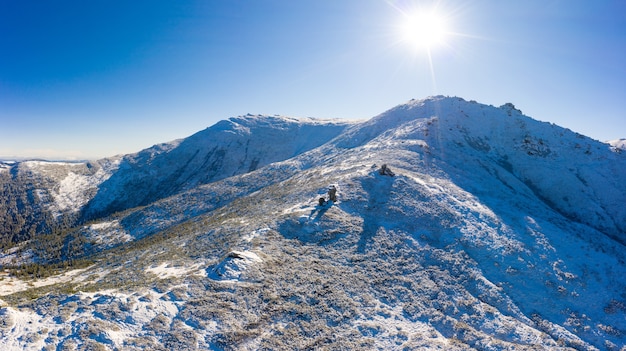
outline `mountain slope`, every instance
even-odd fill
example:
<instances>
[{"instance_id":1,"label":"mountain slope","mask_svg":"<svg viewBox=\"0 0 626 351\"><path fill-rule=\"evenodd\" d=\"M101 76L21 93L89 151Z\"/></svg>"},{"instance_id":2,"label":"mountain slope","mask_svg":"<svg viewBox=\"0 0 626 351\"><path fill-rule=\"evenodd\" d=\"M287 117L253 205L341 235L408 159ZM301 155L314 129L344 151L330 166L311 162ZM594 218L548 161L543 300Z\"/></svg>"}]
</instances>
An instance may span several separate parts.
<instances>
[{"instance_id":1,"label":"mountain slope","mask_svg":"<svg viewBox=\"0 0 626 351\"><path fill-rule=\"evenodd\" d=\"M0 292L8 306L0 309L0 348L151 349L208 349L213 350L304 349L589 350L621 350L626 344L626 299L624 235L624 213L613 205L626 197L626 154L565 129L525 117L510 105L497 108L453 98L435 97L398 106L366 122L354 124L316 148L246 172L197 185L160 200L75 229L74 234L114 243L92 252L93 266L33 282L34 287ZM316 204L332 184L338 189L338 201L321 207ZM392 177L378 173L384 163L396 174ZM6 276L5 282L22 287L17 279ZM250 135L266 141L266 130Z\"/></svg>"},{"instance_id":2,"label":"mountain slope","mask_svg":"<svg viewBox=\"0 0 626 351\"><path fill-rule=\"evenodd\" d=\"M349 123L337 121L327 121L308 119L292 119L284 117L249 116L230 118L178 142L158 145L136 154L126 156L117 172L101 186L99 192L84 209L84 218L90 219L138 206L147 204L197 186L252 171L267 164L290 158L325 143L343 131Z\"/></svg>"},{"instance_id":3,"label":"mountain slope","mask_svg":"<svg viewBox=\"0 0 626 351\"><path fill-rule=\"evenodd\" d=\"M456 181L475 188L470 191L478 192L485 182L487 187L483 191L489 193L494 175L505 186L512 181L520 181L546 204L569 219L591 226L626 243L626 208L619 205L620 197L615 194L626 194L625 170L623 164L624 156L618 152L612 152L609 146L555 125L536 121L524 116L510 104L498 109L456 98L439 98L413 102L399 106L369 121L364 128L354 128L359 132L348 133L338 145L345 146L357 139L368 140L369 135L377 135L380 141L374 144L382 149L395 142L416 142L417 148L425 148L421 162L433 158L444 163L445 171L451 178L463 173Z\"/></svg>"},{"instance_id":4,"label":"mountain slope","mask_svg":"<svg viewBox=\"0 0 626 351\"><path fill-rule=\"evenodd\" d=\"M49 232L53 229L74 224L80 210L96 193L99 186L115 172L120 160L116 158L109 158L96 161L84 162L64 162L30 161L3 163L0 169L0 187L3 195L0 199L0 244L14 244L31 239L36 233Z\"/></svg>"},{"instance_id":5,"label":"mountain slope","mask_svg":"<svg viewBox=\"0 0 626 351\"><path fill-rule=\"evenodd\" d=\"M18 243L30 239L37 233L65 229L78 223L108 216L112 213L147 204L197 186L251 171L270 163L290 158L324 143L341 133L352 122L247 115L231 118L184 139L157 145L135 154L88 162L61 162L31 161L3 163L0 169L0 185L4 195L0 200L0 208L7 215L0 216L0 223L4 224L0 233L0 244Z\"/></svg>"}]
</instances>

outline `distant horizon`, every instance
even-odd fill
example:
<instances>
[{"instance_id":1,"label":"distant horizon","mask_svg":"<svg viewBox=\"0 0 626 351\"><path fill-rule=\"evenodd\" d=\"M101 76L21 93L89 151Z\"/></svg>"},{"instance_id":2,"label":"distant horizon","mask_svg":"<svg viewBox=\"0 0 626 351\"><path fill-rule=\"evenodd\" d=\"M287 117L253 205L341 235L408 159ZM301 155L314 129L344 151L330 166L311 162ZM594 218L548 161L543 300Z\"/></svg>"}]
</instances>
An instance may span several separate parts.
<instances>
[{"instance_id":1,"label":"distant horizon","mask_svg":"<svg viewBox=\"0 0 626 351\"><path fill-rule=\"evenodd\" d=\"M437 95L457 96L497 107L510 101L531 118L556 124L602 142L626 137L626 1L591 2L584 0L531 0L522 2L442 0L270 0L161 2L157 1L88 1L62 0L54 3L23 1L0 3L0 126L0 154L21 158L66 159L95 159L136 152L155 144L183 138L227 118L248 113L322 118L367 119L406 101Z\"/></svg>"}]
</instances>

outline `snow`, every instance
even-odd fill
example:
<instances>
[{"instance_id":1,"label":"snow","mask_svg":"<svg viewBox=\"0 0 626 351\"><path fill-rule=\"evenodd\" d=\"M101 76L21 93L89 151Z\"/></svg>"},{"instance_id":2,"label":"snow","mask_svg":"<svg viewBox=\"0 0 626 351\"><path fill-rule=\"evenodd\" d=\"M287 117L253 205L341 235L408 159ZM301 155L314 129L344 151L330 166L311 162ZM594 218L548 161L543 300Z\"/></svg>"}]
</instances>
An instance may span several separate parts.
<instances>
[{"instance_id":1,"label":"snow","mask_svg":"<svg viewBox=\"0 0 626 351\"><path fill-rule=\"evenodd\" d=\"M166 262L162 262L159 266L146 268L146 272L154 274L161 279L165 279L173 277L188 275L192 272L197 275L204 276L204 272L199 270L201 265L204 263L197 263L193 265L189 266L183 266L179 267L173 266Z\"/></svg>"},{"instance_id":2,"label":"snow","mask_svg":"<svg viewBox=\"0 0 626 351\"><path fill-rule=\"evenodd\" d=\"M98 169L93 175L85 176L80 175L70 172L67 177L61 181L59 191L54 197L57 204L62 211L68 209L72 212L76 212L83 208L87 201L91 200L91 197L85 196L86 189L94 188L108 179L120 164L120 160L118 159Z\"/></svg>"},{"instance_id":3,"label":"snow","mask_svg":"<svg viewBox=\"0 0 626 351\"><path fill-rule=\"evenodd\" d=\"M5 251L0 253L0 265L5 266L17 265L32 261L32 250L28 250L24 251L25 242L20 245L17 245Z\"/></svg>"},{"instance_id":4,"label":"snow","mask_svg":"<svg viewBox=\"0 0 626 351\"><path fill-rule=\"evenodd\" d=\"M77 269L65 272L61 274L41 279L37 279L32 281L24 280L9 276L6 274L0 274L1 281L0 288L0 296L4 296L13 294L28 290L29 289L70 282L79 282L87 278L85 276L80 274L84 272L89 268L85 268L83 269Z\"/></svg>"},{"instance_id":5,"label":"snow","mask_svg":"<svg viewBox=\"0 0 626 351\"><path fill-rule=\"evenodd\" d=\"M54 161L32 160L24 161L21 163L30 168L35 169L47 171L51 166L63 166L78 167L83 163L79 162L72 162Z\"/></svg>"},{"instance_id":6,"label":"snow","mask_svg":"<svg viewBox=\"0 0 626 351\"><path fill-rule=\"evenodd\" d=\"M607 142L611 147L612 149L616 151L621 150L626 150L626 138L622 139L612 140Z\"/></svg>"},{"instance_id":7,"label":"snow","mask_svg":"<svg viewBox=\"0 0 626 351\"><path fill-rule=\"evenodd\" d=\"M53 196L58 208L62 211L70 210L72 213L77 211L89 200L84 197L84 189L89 188L91 177L79 175L71 172L60 182L60 185L58 193L53 193Z\"/></svg>"},{"instance_id":8,"label":"snow","mask_svg":"<svg viewBox=\"0 0 626 351\"><path fill-rule=\"evenodd\" d=\"M268 227L264 227L264 228L259 229L251 232L249 235L242 237L242 240L249 243L256 238L262 236L271 230L272 229Z\"/></svg>"},{"instance_id":9,"label":"snow","mask_svg":"<svg viewBox=\"0 0 626 351\"><path fill-rule=\"evenodd\" d=\"M114 220L110 221L104 221L87 225L81 228L81 234L91 242L98 245L103 248L110 247L126 242L132 241L133 237L125 230L119 220Z\"/></svg>"},{"instance_id":10,"label":"snow","mask_svg":"<svg viewBox=\"0 0 626 351\"><path fill-rule=\"evenodd\" d=\"M55 324L50 320L44 320L38 315L30 311L18 310L11 307L5 307L0 310L2 317L9 324L4 328L9 328L10 332L15 335L21 335L23 336L35 334L40 331L49 330L48 328ZM27 339L23 337L14 339L10 338L6 338L0 339L0 347L4 350L16 350L23 349L27 341L30 349L43 349L45 345L45 340L40 333L36 339L32 337Z\"/></svg>"},{"instance_id":11,"label":"snow","mask_svg":"<svg viewBox=\"0 0 626 351\"><path fill-rule=\"evenodd\" d=\"M9 325L4 328L14 335L21 335L17 338L0 338L0 350L43 350L52 341L61 336L67 341L80 339L84 331L81 326L86 321L93 324L104 324L108 328L97 334L93 334L89 337L97 340L101 345L117 349L123 349L126 341L134 335L141 332L144 325L149 323L159 316L170 319L179 312L179 302L164 300L164 294L149 290L143 291L136 294L127 294L110 290L96 293L77 293L75 299L70 299L65 303L82 306L81 311L66 317L62 317L63 322L58 321L59 317L41 314L34 310L20 309L9 307L0 308L0 315ZM130 306L133 312L133 320L103 320L100 311L105 310L110 306Z\"/></svg>"},{"instance_id":12,"label":"snow","mask_svg":"<svg viewBox=\"0 0 626 351\"><path fill-rule=\"evenodd\" d=\"M231 251L219 264L209 269L208 276L212 279L217 281L232 282L240 281L244 280L244 273L251 268L251 266L257 265L263 261L256 253L248 251Z\"/></svg>"},{"instance_id":13,"label":"snow","mask_svg":"<svg viewBox=\"0 0 626 351\"><path fill-rule=\"evenodd\" d=\"M120 164L120 158L110 158L96 161L82 162L36 161L27 161L17 162L11 167L18 167L19 172L33 181L34 191L38 198L54 217L58 217L64 214L73 214L78 212L92 199L100 185L116 172Z\"/></svg>"},{"instance_id":14,"label":"snow","mask_svg":"<svg viewBox=\"0 0 626 351\"><path fill-rule=\"evenodd\" d=\"M0 161L0 172L9 172L12 167L13 167L13 164L5 162L6 161Z\"/></svg>"},{"instance_id":15,"label":"snow","mask_svg":"<svg viewBox=\"0 0 626 351\"><path fill-rule=\"evenodd\" d=\"M137 206L146 205L180 192L188 190L233 176L250 172L272 163L286 160L323 144L335 137L352 124L351 122L331 120L298 119L275 116L253 116L231 117L174 144L158 145L135 154L125 156L118 170L106 183L105 191L100 191L84 210L88 216L97 216L104 212L114 212Z\"/></svg>"},{"instance_id":16,"label":"snow","mask_svg":"<svg viewBox=\"0 0 626 351\"><path fill-rule=\"evenodd\" d=\"M626 344L625 255L626 231L626 155L621 142L601 143L551 124L534 121L508 103L498 108L448 97L435 97L402 104L365 122L349 124L274 116L247 116L232 118L186 139L160 145L124 158L117 171L90 178L76 170L59 172L58 207L74 211L85 204L77 191L99 184L94 206L125 211L82 226L79 233L102 246L96 265L86 271L74 271L28 283L4 275L0 295L9 302L17 298L12 295L33 287L78 282L95 292L49 294L20 307L10 304L0 308L0 321L11 325L0 329L0 349L42 349L46 343L60 349L72 342L85 349L91 341L106 349L132 349L139 339L146 344L135 349L169 349L168 342L177 340L180 349L418 349L481 350L550 349L620 350ZM338 201L317 207L317 200L326 194L330 183L337 187ZM377 170L386 163L396 176L382 176ZM94 274L99 277L92 283L81 278Z\"/></svg>"}]
</instances>

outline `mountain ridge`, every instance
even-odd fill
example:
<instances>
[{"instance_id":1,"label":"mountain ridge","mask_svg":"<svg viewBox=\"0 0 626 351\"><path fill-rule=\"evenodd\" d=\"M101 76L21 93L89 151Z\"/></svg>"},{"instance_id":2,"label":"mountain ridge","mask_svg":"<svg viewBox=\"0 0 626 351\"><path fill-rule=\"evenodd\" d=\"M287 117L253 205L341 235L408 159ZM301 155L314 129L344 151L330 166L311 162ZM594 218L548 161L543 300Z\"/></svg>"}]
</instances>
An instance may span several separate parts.
<instances>
[{"instance_id":1,"label":"mountain ridge","mask_svg":"<svg viewBox=\"0 0 626 351\"><path fill-rule=\"evenodd\" d=\"M80 246L93 263L74 275L57 275L40 282L38 289L10 290L1 294L9 306L0 308L2 347L41 349L47 344L63 347L118 349L309 349L313 348L494 350L573 349L619 350L626 344L625 299L624 213L619 207L626 194L626 158L623 152L555 125L531 120L509 103L499 108L442 96L401 104L365 122L325 125L330 129L310 145L293 144L295 125L317 123L249 116L218 123L214 128L232 148L221 164L232 164L220 180L200 170L196 178L161 176L156 180L181 179L175 191L164 190L161 198L138 207L130 207L68 230L63 248ZM252 135L266 142L281 144L276 135L289 135L288 147L276 161L261 161L252 169L252 155L245 152L245 143L232 142L253 122L266 122L275 135L260 127ZM180 147L182 140L134 155L155 167L157 158ZM45 251L26 245L23 251L4 252L1 263L26 253L42 258ZM325 197L330 186L337 188L337 200L320 207L317 199ZM24 327L28 322L47 330L43 335ZM393 170L394 177L379 173L382 164ZM32 301L24 301L23 291L36 295ZM5 277L16 286L23 286L13 277Z\"/></svg>"},{"instance_id":2,"label":"mountain ridge","mask_svg":"<svg viewBox=\"0 0 626 351\"><path fill-rule=\"evenodd\" d=\"M84 210L86 219L98 217L99 212L106 214L149 203L187 189L238 174L252 171L258 167L287 158L292 157L303 151L317 146L341 131L348 122L338 122L332 123L307 119L296 120L283 117L243 116L220 122L177 143L157 146L126 157L118 172L106 181L112 185L103 184L103 188L111 190L96 195ZM255 131L260 134L273 132L267 138L282 139L282 148L271 148L272 140L257 141L249 138ZM154 168L168 175L160 179L153 173ZM171 169L167 166L173 162L180 168ZM225 158L233 158L229 164L222 163ZM176 164L174 160L186 160L181 164ZM150 184L147 188L137 184ZM125 192L130 192L132 196L126 196ZM144 198L138 197L144 192Z\"/></svg>"}]
</instances>

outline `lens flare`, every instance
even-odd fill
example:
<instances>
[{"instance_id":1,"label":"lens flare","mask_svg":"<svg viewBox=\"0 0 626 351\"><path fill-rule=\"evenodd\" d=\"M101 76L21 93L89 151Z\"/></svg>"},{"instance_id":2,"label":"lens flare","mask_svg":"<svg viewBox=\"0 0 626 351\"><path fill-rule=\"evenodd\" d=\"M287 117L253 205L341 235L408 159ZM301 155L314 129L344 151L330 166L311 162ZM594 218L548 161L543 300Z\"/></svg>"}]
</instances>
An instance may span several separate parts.
<instances>
[{"instance_id":1,"label":"lens flare","mask_svg":"<svg viewBox=\"0 0 626 351\"><path fill-rule=\"evenodd\" d=\"M405 15L404 21L401 27L401 35L402 41L406 42L412 47L416 49L421 49L430 50L436 46L444 44L447 32L447 25L444 17L432 10L430 11L418 11Z\"/></svg>"}]
</instances>

